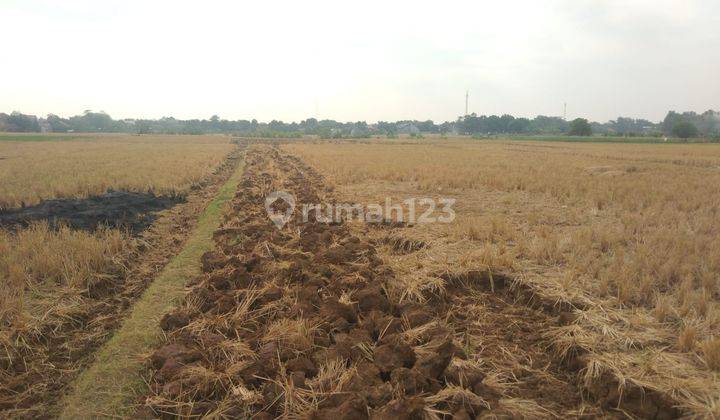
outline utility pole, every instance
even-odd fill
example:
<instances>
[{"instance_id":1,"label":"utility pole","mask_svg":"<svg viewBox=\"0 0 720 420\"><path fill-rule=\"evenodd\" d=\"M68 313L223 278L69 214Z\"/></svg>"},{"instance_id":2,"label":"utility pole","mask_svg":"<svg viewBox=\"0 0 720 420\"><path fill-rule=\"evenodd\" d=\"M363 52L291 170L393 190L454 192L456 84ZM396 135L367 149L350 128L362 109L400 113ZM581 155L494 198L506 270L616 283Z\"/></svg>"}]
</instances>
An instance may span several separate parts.
<instances>
[{"instance_id":1,"label":"utility pole","mask_svg":"<svg viewBox=\"0 0 720 420\"><path fill-rule=\"evenodd\" d=\"M466 90L465 105L465 116L469 115L468 114L468 104L469 92L470 91Z\"/></svg>"}]
</instances>

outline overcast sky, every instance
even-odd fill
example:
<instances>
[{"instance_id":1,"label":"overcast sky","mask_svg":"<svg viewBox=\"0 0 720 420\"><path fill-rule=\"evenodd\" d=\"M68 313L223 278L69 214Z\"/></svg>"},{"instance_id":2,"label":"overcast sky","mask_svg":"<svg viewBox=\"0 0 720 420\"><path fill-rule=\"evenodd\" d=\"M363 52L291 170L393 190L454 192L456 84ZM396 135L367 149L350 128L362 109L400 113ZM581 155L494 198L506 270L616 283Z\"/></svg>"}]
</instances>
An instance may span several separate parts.
<instances>
[{"instance_id":1,"label":"overcast sky","mask_svg":"<svg viewBox=\"0 0 720 420\"><path fill-rule=\"evenodd\" d=\"M144 117L208 118L217 113L221 118L298 121L312 116L346 121L415 119L452 120L464 113L465 90L470 90L469 110L479 114L508 113L518 116L561 115L566 101L569 119L580 116L603 122L621 115L659 120L669 111L720 109L720 0L700 0L444 1L286 1L192 1L0 0L0 34L3 46L0 57L0 112L20 111L40 115L52 112L66 117L89 109L106 111L115 118Z\"/></svg>"}]
</instances>

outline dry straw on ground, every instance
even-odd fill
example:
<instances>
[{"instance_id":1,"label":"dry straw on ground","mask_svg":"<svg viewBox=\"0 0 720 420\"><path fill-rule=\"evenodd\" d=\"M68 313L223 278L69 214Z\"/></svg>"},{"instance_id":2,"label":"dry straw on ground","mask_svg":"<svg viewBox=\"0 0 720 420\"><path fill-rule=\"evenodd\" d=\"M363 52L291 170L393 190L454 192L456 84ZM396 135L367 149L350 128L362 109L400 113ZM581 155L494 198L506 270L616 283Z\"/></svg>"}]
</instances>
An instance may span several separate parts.
<instances>
[{"instance_id":1,"label":"dry straw on ground","mask_svg":"<svg viewBox=\"0 0 720 420\"><path fill-rule=\"evenodd\" d=\"M12 208L32 205L49 198L82 198L103 193L110 189L143 192L154 192L158 194L180 193L193 185L221 164L225 157L233 148L228 137L214 136L142 136L120 135L90 136L86 135L67 140L29 141L11 141L0 139L0 208Z\"/></svg>"},{"instance_id":2,"label":"dry straw on ground","mask_svg":"<svg viewBox=\"0 0 720 420\"><path fill-rule=\"evenodd\" d=\"M401 288L409 292L437 286L438 271L497 270L513 272L518 281L542 299L574 312L571 323L547 331L547 339L561 355L587 353L586 387L611 375L628 389L638 386L667 395L699 415L718 415L720 383L717 378L720 328L720 226L717 222L720 206L716 186L720 184L720 148L712 145L637 145L449 140L424 140L407 142L340 143L331 147L320 144L287 144L284 149L299 156L328 177L342 200L364 203L382 203L387 195L398 201L408 197L455 197L458 217L454 223L417 226L404 231L407 240L427 244L417 252L405 253L390 249L388 253L392 268L401 274Z\"/></svg>"},{"instance_id":3,"label":"dry straw on ground","mask_svg":"<svg viewBox=\"0 0 720 420\"><path fill-rule=\"evenodd\" d=\"M185 195L198 187L188 202L181 205L182 210L171 209L161 212L162 223L157 223L142 238L136 238L123 230L104 228L91 232L62 227L55 228L42 221L23 228L0 229L0 353L0 409L7 415L33 415L44 411L67 379L57 380L53 373L69 376L79 367L77 362L91 354L92 346L102 341L115 322L111 313L122 310L118 305L130 299L131 291L125 290L128 296L117 296L128 273L140 278L136 287L141 287L152 279L155 268L164 258L163 252L178 245L195 215L202 209L204 190L222 176L217 172L235 147L226 137L105 135L101 136L80 135L72 140L45 138L40 141L13 141L0 138L0 208L35 204L43 199L72 197L80 198L102 193L108 189ZM75 340L74 331L79 328L86 331L86 337ZM149 270L145 277L133 269ZM134 267L133 262L142 261L142 267Z\"/></svg>"},{"instance_id":4,"label":"dry straw on ground","mask_svg":"<svg viewBox=\"0 0 720 420\"><path fill-rule=\"evenodd\" d=\"M0 180L0 208L35 204L42 199L71 197L78 198L104 193L108 189L164 193L183 193L216 170L234 147L226 137L158 136L132 136L128 135L94 136L84 135L71 140L21 141L0 141ZM30 313L25 316L37 316L47 309L44 305L53 301L54 291L60 290L81 292L86 291L98 280L118 274L131 247L131 237L119 230L102 229L92 233L65 228L57 230L49 229L46 224L40 223L16 232L0 230L0 252L0 270L2 309L0 319L5 323L11 322L11 315L19 315L23 306Z\"/></svg>"}]
</instances>

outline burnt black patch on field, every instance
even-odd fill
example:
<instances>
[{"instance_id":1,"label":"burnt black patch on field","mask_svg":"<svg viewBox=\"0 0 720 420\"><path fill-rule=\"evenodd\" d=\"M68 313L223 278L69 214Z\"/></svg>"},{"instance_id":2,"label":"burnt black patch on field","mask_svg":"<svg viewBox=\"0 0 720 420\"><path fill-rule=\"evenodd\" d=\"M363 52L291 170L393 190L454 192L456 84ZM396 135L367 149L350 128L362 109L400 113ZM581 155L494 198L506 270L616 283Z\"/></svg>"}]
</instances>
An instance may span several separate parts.
<instances>
[{"instance_id":1,"label":"burnt black patch on field","mask_svg":"<svg viewBox=\"0 0 720 420\"><path fill-rule=\"evenodd\" d=\"M34 222L46 221L53 228L65 225L75 229L91 231L103 226L126 229L134 234L139 234L150 226L156 218L157 212L174 206L179 203L184 202L185 198L181 196L157 196L151 193L128 192L122 191L112 191L105 194L84 199L64 199L46 200L35 206L4 210L0 210L0 228L14 229L27 226Z\"/></svg>"}]
</instances>

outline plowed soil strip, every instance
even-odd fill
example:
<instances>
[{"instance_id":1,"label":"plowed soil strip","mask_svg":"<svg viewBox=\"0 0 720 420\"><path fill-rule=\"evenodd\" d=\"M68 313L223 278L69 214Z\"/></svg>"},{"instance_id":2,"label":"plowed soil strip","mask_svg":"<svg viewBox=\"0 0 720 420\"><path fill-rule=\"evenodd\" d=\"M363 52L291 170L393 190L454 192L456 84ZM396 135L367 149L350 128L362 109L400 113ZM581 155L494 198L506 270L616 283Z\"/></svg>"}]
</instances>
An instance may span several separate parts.
<instances>
[{"instance_id":1,"label":"plowed soil strip","mask_svg":"<svg viewBox=\"0 0 720 420\"><path fill-rule=\"evenodd\" d=\"M515 305L489 292L505 286L505 278L476 275L446 279L444 285L421 296L407 294L399 287L391 269L384 264L373 244L342 223L332 225L316 221L311 211L309 222L303 222L297 208L293 219L280 231L267 218L264 199L273 191L283 190L293 194L297 203L319 203L331 200L318 174L297 159L268 146L258 146L247 153L245 177L232 204L233 212L215 234L216 250L203 256L203 272L181 306L163 318L161 325L168 333L168 342L154 352L149 361L153 371L150 394L146 401L148 412L135 414L166 417L209 416L224 418L306 418L329 419L395 418L560 417L604 414L600 408L583 400L581 392L570 382L570 374L552 362L546 353L539 333L553 320L528 307Z\"/></svg>"},{"instance_id":2,"label":"plowed soil strip","mask_svg":"<svg viewBox=\"0 0 720 420\"><path fill-rule=\"evenodd\" d=\"M212 248L212 233L220 226L222 213L225 203L230 200L242 177L244 165L240 164L218 192L215 198L202 213L194 230L181 252L172 259L132 308L129 316L109 342L101 348L94 363L78 379L71 394L65 400L61 418L81 418L126 416L134 410L132 396L143 392L145 382L142 377L142 368L145 355L158 345L162 332L158 327L158 321L162 315L175 307L183 295L186 282L200 273L199 261L202 254Z\"/></svg>"}]
</instances>

